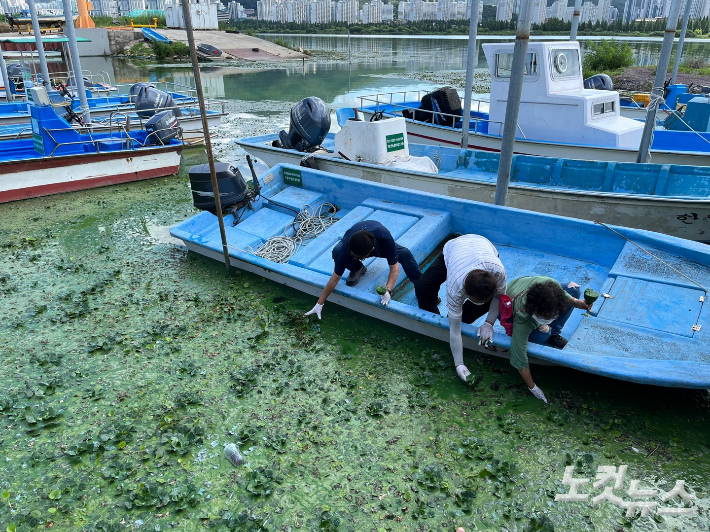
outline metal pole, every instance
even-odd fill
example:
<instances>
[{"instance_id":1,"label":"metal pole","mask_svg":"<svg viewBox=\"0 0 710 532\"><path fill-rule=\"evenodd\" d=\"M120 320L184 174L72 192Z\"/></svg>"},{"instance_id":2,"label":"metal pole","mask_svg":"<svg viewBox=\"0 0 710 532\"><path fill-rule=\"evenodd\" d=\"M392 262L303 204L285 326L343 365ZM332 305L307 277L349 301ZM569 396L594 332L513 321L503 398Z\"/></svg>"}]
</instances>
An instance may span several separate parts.
<instances>
[{"instance_id":1,"label":"metal pole","mask_svg":"<svg viewBox=\"0 0 710 532\"><path fill-rule=\"evenodd\" d=\"M76 89L78 93L84 124L89 124L91 121L89 107L86 94L76 38L70 0L63 0L63 5L65 20L65 34L68 39L69 49L72 60L73 71L75 79Z\"/></svg>"},{"instance_id":2,"label":"metal pole","mask_svg":"<svg viewBox=\"0 0 710 532\"><path fill-rule=\"evenodd\" d=\"M42 82L47 90L51 90L51 87L43 43L34 0L27 0L29 8L35 38L42 77Z\"/></svg>"},{"instance_id":3,"label":"metal pole","mask_svg":"<svg viewBox=\"0 0 710 532\"><path fill-rule=\"evenodd\" d=\"M218 220L227 274L230 274L230 259L226 234L223 217L219 189L214 162L203 91L200 72L194 39L193 30L188 0L182 0L182 7L184 20L190 51L193 73L200 110L203 131L210 170L212 184L215 200L216 213Z\"/></svg>"},{"instance_id":4,"label":"metal pole","mask_svg":"<svg viewBox=\"0 0 710 532\"><path fill-rule=\"evenodd\" d=\"M351 48L350 35L350 31L348 27L348 61L350 64L351 60Z\"/></svg>"},{"instance_id":5,"label":"metal pole","mask_svg":"<svg viewBox=\"0 0 710 532\"><path fill-rule=\"evenodd\" d=\"M513 56L512 69L507 98L506 110L495 197L495 205L505 205L506 202L512 164L513 151L517 129L517 123L525 73L528 44L530 35L533 0L521 0L521 9L520 9Z\"/></svg>"},{"instance_id":6,"label":"metal pole","mask_svg":"<svg viewBox=\"0 0 710 532\"><path fill-rule=\"evenodd\" d=\"M570 41L577 41L577 32L580 18L581 14L581 0L575 0L573 11L573 15L571 24Z\"/></svg>"},{"instance_id":7,"label":"metal pole","mask_svg":"<svg viewBox=\"0 0 710 532\"><path fill-rule=\"evenodd\" d=\"M656 112L663 98L664 87L663 86L666 78L681 6L681 0L674 0L671 4L661 52L657 68L653 89L651 95L651 101L648 107L642 138L640 144L636 162L639 163L646 163L648 159L650 151L655 123Z\"/></svg>"},{"instance_id":8,"label":"metal pole","mask_svg":"<svg viewBox=\"0 0 710 532\"><path fill-rule=\"evenodd\" d=\"M470 22L466 72L466 79L464 109L463 114L461 147L467 150L469 137L471 104L472 94L473 72L477 62L477 49L476 45L477 37L477 27L479 19L479 12L480 0L471 0Z\"/></svg>"},{"instance_id":9,"label":"metal pole","mask_svg":"<svg viewBox=\"0 0 710 532\"><path fill-rule=\"evenodd\" d=\"M14 100L14 97L11 91L10 86L10 81L6 65L3 54L0 48L0 69L2 72L2 76L5 88L6 96L6 101L9 102Z\"/></svg>"},{"instance_id":10,"label":"metal pole","mask_svg":"<svg viewBox=\"0 0 710 532\"><path fill-rule=\"evenodd\" d=\"M683 47L693 0L687 0L684 13L682 27L678 44L676 50L676 54L670 82L670 86L676 84L676 79L680 63Z\"/></svg>"}]
</instances>

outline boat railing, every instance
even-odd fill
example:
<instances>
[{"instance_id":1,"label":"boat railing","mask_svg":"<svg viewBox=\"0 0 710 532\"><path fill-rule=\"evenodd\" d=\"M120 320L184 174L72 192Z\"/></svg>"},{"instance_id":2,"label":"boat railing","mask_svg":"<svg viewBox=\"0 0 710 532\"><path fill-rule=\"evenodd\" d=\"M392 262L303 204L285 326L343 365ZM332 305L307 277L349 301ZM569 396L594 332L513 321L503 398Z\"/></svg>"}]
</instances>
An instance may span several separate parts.
<instances>
[{"instance_id":1,"label":"boat railing","mask_svg":"<svg viewBox=\"0 0 710 532\"><path fill-rule=\"evenodd\" d=\"M18 132L15 136L13 140L18 140L23 133L30 131L32 130L31 126L27 126Z\"/></svg>"},{"instance_id":2,"label":"boat railing","mask_svg":"<svg viewBox=\"0 0 710 532\"><path fill-rule=\"evenodd\" d=\"M402 111L407 110L413 113L415 110L418 112L432 115L431 121L419 121L423 123L429 123L454 130L460 130L455 125L457 121L463 118L461 115L448 114L440 111L426 110L399 103L375 102L375 112L380 112L380 104L390 106L392 108L385 108L386 112L395 116L404 116ZM479 133L479 123L484 123L504 125L504 122L476 117L471 117L469 123L473 123L473 128L470 130L475 133ZM452 117L452 126L445 126L437 123L437 117ZM523 139L528 140L519 124L517 124L517 128ZM361 100L360 111L364 111L364 106L361 101L367 101L367 97L360 97Z\"/></svg>"},{"instance_id":3,"label":"boat railing","mask_svg":"<svg viewBox=\"0 0 710 532\"><path fill-rule=\"evenodd\" d=\"M409 91L399 91L383 93L378 93L359 97L361 107L363 107L363 102L367 101L374 104L385 103L393 106L399 98L397 96L401 95L401 102L407 102L409 96L413 96L416 101L421 101L422 97L430 92L419 90L411 90ZM481 112L481 104L489 104L490 102L473 98L471 99L471 111L477 112ZM476 107L474 108L474 103Z\"/></svg>"},{"instance_id":4,"label":"boat railing","mask_svg":"<svg viewBox=\"0 0 710 532\"><path fill-rule=\"evenodd\" d=\"M102 153L101 148L101 143L112 140L119 140L125 143L125 149L130 150L139 147L145 147L149 145L149 139L155 134L162 146L166 146L159 133L170 129L166 128L157 130L148 134L143 142L136 138L130 135L130 130L125 127L118 127L116 133L121 136L115 137L113 132L110 128L108 138L104 137L100 138L94 138L91 129L87 128L88 140L70 141L58 141L53 133L65 132L69 131L76 132L74 128L42 128L55 144L53 151L47 155L53 157L57 149L64 146L93 144L96 148L96 153ZM182 129L178 127L178 137L180 142L184 144Z\"/></svg>"}]
</instances>

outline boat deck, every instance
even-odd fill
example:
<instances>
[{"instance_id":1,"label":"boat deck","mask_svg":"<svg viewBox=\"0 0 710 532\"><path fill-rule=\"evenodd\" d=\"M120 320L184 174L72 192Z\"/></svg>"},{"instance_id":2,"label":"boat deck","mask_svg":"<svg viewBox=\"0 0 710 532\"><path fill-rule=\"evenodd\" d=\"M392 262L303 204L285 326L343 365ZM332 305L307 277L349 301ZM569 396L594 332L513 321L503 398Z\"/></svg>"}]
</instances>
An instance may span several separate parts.
<instances>
[{"instance_id":1,"label":"boat deck","mask_svg":"<svg viewBox=\"0 0 710 532\"><path fill-rule=\"evenodd\" d=\"M530 344L530 355L538 359L612 377L661 385L700 388L710 386L710 356L702 344L710 325L709 312L703 308L703 290L606 229L587 222L503 208L372 183L296 167L278 166L269 172L274 177L261 193L279 205L273 205L261 199L255 203L255 212L246 211L235 228L232 214L225 218L226 232L234 264L317 296L333 272L332 248L355 222L371 219L381 221L392 233L398 243L409 248L419 264L428 263L445 239L456 233L478 233L487 236L497 248L511 280L520 276L547 275L567 284L572 280L584 288L591 287L614 297L598 301L591 318L576 310L562 332L570 340L565 350ZM442 285L442 317L419 309L412 288L401 271L396 285L393 300L387 308L381 307L374 287L385 281L389 267L384 259L367 259L368 270L356 287L347 287L342 279L331 299L350 308L437 338L447 339L446 294ZM284 265L255 256L253 252L272 237L292 234L293 211L307 205L315 209L326 202L339 205L338 221L314 239L305 242ZM710 286L707 246L641 231L621 229L662 258L702 285ZM220 259L222 250L216 216L203 211L171 229L171 234L187 243L189 249ZM477 323L463 326L464 345L475 350ZM291 168L301 182L295 186L283 183L282 168ZM496 325L495 345L509 347L510 341L500 325Z\"/></svg>"}]
</instances>

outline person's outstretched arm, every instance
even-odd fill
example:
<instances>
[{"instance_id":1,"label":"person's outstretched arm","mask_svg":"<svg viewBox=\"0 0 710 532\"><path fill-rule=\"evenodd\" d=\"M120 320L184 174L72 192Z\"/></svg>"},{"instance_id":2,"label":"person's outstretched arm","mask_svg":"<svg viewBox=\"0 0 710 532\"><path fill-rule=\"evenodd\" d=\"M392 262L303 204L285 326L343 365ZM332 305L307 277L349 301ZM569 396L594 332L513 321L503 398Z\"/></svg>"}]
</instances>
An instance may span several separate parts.
<instances>
[{"instance_id":1,"label":"person's outstretched arm","mask_svg":"<svg viewBox=\"0 0 710 532\"><path fill-rule=\"evenodd\" d=\"M340 280L342 276L335 273L334 272L326 285L323 290L315 306L308 312L304 315L307 316L313 314L317 315L318 319L321 319L321 313L324 303L335 288Z\"/></svg>"}]
</instances>

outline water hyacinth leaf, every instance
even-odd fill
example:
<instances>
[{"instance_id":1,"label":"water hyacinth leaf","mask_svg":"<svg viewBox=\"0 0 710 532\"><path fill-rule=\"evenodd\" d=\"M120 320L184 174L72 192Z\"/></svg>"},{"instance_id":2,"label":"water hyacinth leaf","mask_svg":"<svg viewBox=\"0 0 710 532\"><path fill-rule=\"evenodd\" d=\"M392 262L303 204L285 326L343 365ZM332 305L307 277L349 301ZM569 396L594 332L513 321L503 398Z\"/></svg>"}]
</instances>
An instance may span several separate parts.
<instances>
[{"instance_id":1,"label":"water hyacinth leaf","mask_svg":"<svg viewBox=\"0 0 710 532\"><path fill-rule=\"evenodd\" d=\"M57 500L61 498L62 494L61 490L52 490L49 494L49 498L53 500Z\"/></svg>"}]
</instances>

